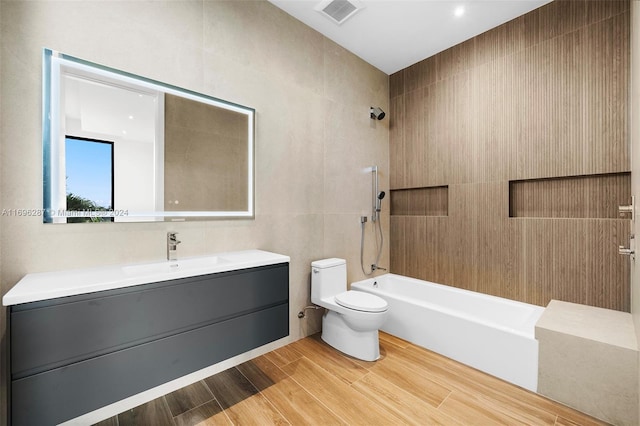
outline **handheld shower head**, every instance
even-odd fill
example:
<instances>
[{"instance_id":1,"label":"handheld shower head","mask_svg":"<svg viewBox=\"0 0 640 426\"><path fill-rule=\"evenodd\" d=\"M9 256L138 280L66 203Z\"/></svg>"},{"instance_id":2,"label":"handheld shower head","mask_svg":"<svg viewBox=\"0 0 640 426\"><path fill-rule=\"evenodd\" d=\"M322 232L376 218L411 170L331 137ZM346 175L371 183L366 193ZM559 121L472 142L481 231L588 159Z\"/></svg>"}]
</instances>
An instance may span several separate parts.
<instances>
[{"instance_id":1,"label":"handheld shower head","mask_svg":"<svg viewBox=\"0 0 640 426\"><path fill-rule=\"evenodd\" d=\"M381 211L381 202L384 197L385 197L385 193L384 191L380 191L377 196L375 204L375 210L378 216Z\"/></svg>"}]
</instances>

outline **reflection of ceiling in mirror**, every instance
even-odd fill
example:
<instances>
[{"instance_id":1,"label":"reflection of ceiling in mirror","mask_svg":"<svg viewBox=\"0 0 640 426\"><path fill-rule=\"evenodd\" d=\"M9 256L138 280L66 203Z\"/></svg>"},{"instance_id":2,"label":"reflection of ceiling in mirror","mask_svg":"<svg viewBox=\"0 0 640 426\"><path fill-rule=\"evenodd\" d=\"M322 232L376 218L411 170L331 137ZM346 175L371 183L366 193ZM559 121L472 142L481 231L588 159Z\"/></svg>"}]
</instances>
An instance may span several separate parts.
<instances>
[{"instance_id":1,"label":"reflection of ceiling in mirror","mask_svg":"<svg viewBox=\"0 0 640 426\"><path fill-rule=\"evenodd\" d=\"M153 143L155 134L156 96L111 85L67 75L65 79L65 109L67 118L78 120L83 131L124 139Z\"/></svg>"}]
</instances>

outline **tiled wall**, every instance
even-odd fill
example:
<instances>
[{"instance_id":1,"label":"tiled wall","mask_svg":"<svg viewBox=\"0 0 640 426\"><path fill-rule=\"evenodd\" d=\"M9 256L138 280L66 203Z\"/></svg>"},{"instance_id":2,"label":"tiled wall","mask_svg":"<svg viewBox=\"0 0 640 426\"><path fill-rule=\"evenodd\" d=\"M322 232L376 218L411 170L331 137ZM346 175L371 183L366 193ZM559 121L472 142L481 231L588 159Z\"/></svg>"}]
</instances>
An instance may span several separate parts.
<instances>
[{"instance_id":1,"label":"tiled wall","mask_svg":"<svg viewBox=\"0 0 640 426\"><path fill-rule=\"evenodd\" d=\"M632 147L632 151L637 153L636 148L640 139L640 96L640 4L636 1L632 1L630 6L631 22L631 79L630 122ZM631 312L633 316L637 341L640 341L640 291L636 291L640 286L640 276L634 268L631 283L632 290L631 295ZM640 187L640 173L632 173L632 188L634 188L634 194ZM636 154L631 160L634 170L640 165L640 157ZM638 221L632 227L632 232L637 234L638 230ZM640 384L640 367L638 369L638 381ZM639 411L636 418L640 418L640 402L638 406ZM640 358L638 362L640 366Z\"/></svg>"},{"instance_id":2,"label":"tiled wall","mask_svg":"<svg viewBox=\"0 0 640 426\"><path fill-rule=\"evenodd\" d=\"M391 109L390 150L392 201L400 196L404 205L418 205L426 201L405 199L412 194L422 198L419 188L447 187L448 199L446 215L391 213L391 264L393 272L540 305L556 299L627 311L630 307L629 260L617 254L618 245L628 245L629 220L617 217L617 205L630 202L628 114L629 68L629 1L569 1L557 0L401 71L390 77ZM542 213L532 208L540 206L552 209ZM443 211L436 206L422 211ZM436 196L432 202L443 204Z\"/></svg>"},{"instance_id":3,"label":"tiled wall","mask_svg":"<svg viewBox=\"0 0 640 426\"><path fill-rule=\"evenodd\" d=\"M225 251L257 248L291 255L290 284L290 320L292 340L319 330L319 316L314 312L301 322L296 313L310 301L310 261L325 257L346 257L351 281L363 278L359 265L360 215L370 211L370 176L361 170L376 163L381 171L381 188L388 189L388 120L373 122L369 117L370 105L379 105L388 112L389 77L266 1L106 1L2 1L0 29L2 62L0 104L3 114L0 120L0 204L6 208L41 208L42 202L41 99L42 47L51 48L77 57L248 106L256 109L256 220L210 221L205 222L44 225L40 217L0 217L1 287L3 295L26 273L130 262L159 261L166 257L166 232L172 230L180 232L179 256L195 256ZM389 216L387 207L383 212L384 228L388 238ZM381 263L388 266L388 247ZM4 319L1 315L0 328L4 340ZM367 254L374 256L372 242Z\"/></svg>"}]
</instances>

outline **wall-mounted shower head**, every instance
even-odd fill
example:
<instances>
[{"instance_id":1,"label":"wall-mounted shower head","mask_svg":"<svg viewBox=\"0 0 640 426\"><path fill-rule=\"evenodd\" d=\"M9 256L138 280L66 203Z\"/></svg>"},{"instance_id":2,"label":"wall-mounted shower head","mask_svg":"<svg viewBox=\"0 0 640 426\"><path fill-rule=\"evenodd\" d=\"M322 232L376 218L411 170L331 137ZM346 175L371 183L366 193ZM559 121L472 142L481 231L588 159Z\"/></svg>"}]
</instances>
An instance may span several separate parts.
<instances>
[{"instance_id":1,"label":"wall-mounted shower head","mask_svg":"<svg viewBox=\"0 0 640 426\"><path fill-rule=\"evenodd\" d=\"M385 113L381 108L377 107L371 107L370 110L370 115L371 119L374 119L381 120L385 117Z\"/></svg>"}]
</instances>

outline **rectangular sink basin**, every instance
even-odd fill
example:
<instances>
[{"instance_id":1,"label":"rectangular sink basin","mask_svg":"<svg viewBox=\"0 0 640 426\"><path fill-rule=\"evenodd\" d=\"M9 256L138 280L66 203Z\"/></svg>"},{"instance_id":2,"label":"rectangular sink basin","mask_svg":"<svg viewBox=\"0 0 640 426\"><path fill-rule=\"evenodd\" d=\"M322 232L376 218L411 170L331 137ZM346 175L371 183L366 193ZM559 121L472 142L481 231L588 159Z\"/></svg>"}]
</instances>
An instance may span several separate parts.
<instances>
[{"instance_id":1,"label":"rectangular sink basin","mask_svg":"<svg viewBox=\"0 0 640 426\"><path fill-rule=\"evenodd\" d=\"M168 261L136 265L132 265L121 267L124 274L128 276L150 275L170 273L197 271L201 269L205 269L229 262L217 256L207 256L203 257L179 259L174 261Z\"/></svg>"}]
</instances>

